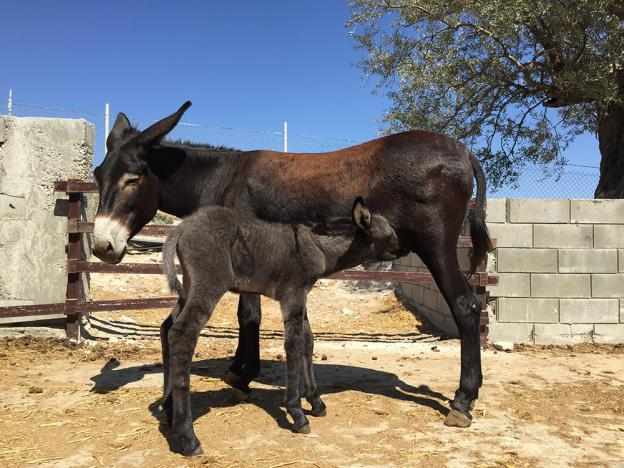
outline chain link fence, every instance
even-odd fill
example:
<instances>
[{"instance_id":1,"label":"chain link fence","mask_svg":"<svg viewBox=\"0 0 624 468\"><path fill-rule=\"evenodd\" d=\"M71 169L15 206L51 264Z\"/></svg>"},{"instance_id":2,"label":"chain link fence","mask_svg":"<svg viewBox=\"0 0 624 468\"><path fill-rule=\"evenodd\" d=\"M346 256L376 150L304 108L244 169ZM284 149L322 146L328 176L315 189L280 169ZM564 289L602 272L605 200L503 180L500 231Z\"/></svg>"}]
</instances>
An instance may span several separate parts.
<instances>
[{"instance_id":1,"label":"chain link fence","mask_svg":"<svg viewBox=\"0 0 624 468\"><path fill-rule=\"evenodd\" d=\"M558 175L538 166L528 166L513 186L509 186L496 190L490 190L488 196L498 198L536 198L559 199L589 199L594 198L594 193L599 180L599 167L569 164Z\"/></svg>"}]
</instances>

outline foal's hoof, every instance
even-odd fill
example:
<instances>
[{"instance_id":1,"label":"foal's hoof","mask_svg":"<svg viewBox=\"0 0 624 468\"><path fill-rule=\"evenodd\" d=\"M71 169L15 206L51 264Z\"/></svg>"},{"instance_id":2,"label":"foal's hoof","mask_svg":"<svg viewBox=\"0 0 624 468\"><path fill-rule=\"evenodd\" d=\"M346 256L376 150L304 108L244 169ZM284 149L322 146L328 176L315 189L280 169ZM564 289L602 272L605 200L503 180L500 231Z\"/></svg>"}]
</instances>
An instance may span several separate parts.
<instances>
[{"instance_id":1,"label":"foal's hoof","mask_svg":"<svg viewBox=\"0 0 624 468\"><path fill-rule=\"evenodd\" d=\"M450 409L450 411L447 416L444 423L447 426L454 427L458 427L465 428L470 426L472 422L472 418L468 415L459 411L454 409Z\"/></svg>"},{"instance_id":2,"label":"foal's hoof","mask_svg":"<svg viewBox=\"0 0 624 468\"><path fill-rule=\"evenodd\" d=\"M309 423L306 423L300 426L293 426L293 430L295 433L308 434L311 432L310 425Z\"/></svg>"}]
</instances>

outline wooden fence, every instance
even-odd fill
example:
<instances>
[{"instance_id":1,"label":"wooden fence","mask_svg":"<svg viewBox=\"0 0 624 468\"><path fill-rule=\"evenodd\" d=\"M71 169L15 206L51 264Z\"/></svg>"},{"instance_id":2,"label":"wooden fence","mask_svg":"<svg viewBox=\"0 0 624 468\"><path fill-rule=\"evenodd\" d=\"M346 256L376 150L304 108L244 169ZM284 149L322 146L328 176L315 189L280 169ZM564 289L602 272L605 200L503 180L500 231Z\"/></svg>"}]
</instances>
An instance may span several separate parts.
<instances>
[{"instance_id":1,"label":"wooden fence","mask_svg":"<svg viewBox=\"0 0 624 468\"><path fill-rule=\"evenodd\" d=\"M83 273L124 274L162 274L162 264L123 263L115 265L87 261L83 248L82 236L93 231L93 223L82 221L81 214L83 194L97 192L97 188L94 183L76 180L56 182L54 190L68 194L67 232L68 236L67 253L67 279L66 300L62 303L0 307L0 317L33 317L54 314L66 314L66 335L75 341L80 341L80 315L100 311L135 310L144 309L173 308L176 302L176 297L158 297L133 299L88 301L86 295L81 277ZM340 280L370 280L417 284L430 284L434 281L429 273L410 271L377 271L345 270L329 277ZM497 283L497 277L485 273L483 264L479 272L472 276L471 282L479 295L486 296L485 286ZM166 236L173 227L165 225L146 225L139 234L154 236ZM487 313L481 312L481 328L482 340L487 337ZM461 236L458 242L458 247L472 247L470 237Z\"/></svg>"}]
</instances>

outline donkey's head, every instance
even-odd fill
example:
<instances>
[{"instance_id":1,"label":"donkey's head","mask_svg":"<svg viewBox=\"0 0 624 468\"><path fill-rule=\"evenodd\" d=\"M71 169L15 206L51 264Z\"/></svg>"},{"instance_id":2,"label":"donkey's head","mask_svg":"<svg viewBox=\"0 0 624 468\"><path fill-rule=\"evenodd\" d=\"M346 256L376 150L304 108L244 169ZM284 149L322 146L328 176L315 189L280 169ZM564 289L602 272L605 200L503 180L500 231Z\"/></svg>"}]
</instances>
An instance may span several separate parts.
<instances>
[{"instance_id":1,"label":"donkey's head","mask_svg":"<svg viewBox=\"0 0 624 468\"><path fill-rule=\"evenodd\" d=\"M379 260L394 260L400 256L400 245L397 233L392 227L387 219L381 215L371 213L360 196L355 201L352 210L352 221L357 227L366 237L366 242L370 244L371 253Z\"/></svg>"},{"instance_id":2,"label":"donkey's head","mask_svg":"<svg viewBox=\"0 0 624 468\"><path fill-rule=\"evenodd\" d=\"M107 152L105 159L93 172L99 189L99 204L95 220L94 237L94 255L108 263L118 263L124 256L128 240L153 218L158 208L159 196L159 178L150 170L149 160L152 150L177 124L186 110L192 105L188 100L173 114L159 121L142 131L133 128L124 113L119 113L106 142Z\"/></svg>"}]
</instances>

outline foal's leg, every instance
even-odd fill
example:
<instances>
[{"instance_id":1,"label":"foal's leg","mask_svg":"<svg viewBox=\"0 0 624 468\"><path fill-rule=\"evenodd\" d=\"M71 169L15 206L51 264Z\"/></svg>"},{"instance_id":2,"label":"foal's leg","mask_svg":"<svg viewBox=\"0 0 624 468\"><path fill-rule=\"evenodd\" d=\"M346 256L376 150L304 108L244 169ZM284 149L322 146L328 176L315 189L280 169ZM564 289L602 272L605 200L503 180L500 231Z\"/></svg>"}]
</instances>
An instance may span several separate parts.
<instances>
[{"instance_id":1,"label":"foal's leg","mask_svg":"<svg viewBox=\"0 0 624 468\"><path fill-rule=\"evenodd\" d=\"M171 401L171 391L169 383L169 347L168 334L170 329L173 324L173 318L179 311L179 300L173 311L163 322L160 328L160 334L162 354L163 364L163 394L162 407L166 414L168 423L170 426L172 422Z\"/></svg>"},{"instance_id":2,"label":"foal's leg","mask_svg":"<svg viewBox=\"0 0 624 468\"><path fill-rule=\"evenodd\" d=\"M446 419L445 424L451 426L466 427L470 426L472 420L470 410L478 396L479 389L482 384L482 377L479 328L480 314L479 302L463 274L459 271L455 247L456 241L447 243L446 247L436 248L430 244L431 250L420 256L427 265L452 312L460 333L461 343L461 365L460 384L450 405L451 410Z\"/></svg>"},{"instance_id":3,"label":"foal's leg","mask_svg":"<svg viewBox=\"0 0 624 468\"><path fill-rule=\"evenodd\" d=\"M259 375L260 369L259 330L261 318L260 294L240 293L238 309L237 313L239 325L239 340L234 359L229 369L224 378L225 382L246 394L250 393L249 383Z\"/></svg>"},{"instance_id":4,"label":"foal's leg","mask_svg":"<svg viewBox=\"0 0 624 468\"><path fill-rule=\"evenodd\" d=\"M285 334L285 347L287 366L287 378L286 405L287 411L293 419L293 431L303 433L310 433L310 428L309 423L301 407L300 380L302 376L302 372L304 349L304 329L305 297L302 298L290 297L280 302L283 318Z\"/></svg>"},{"instance_id":5,"label":"foal's leg","mask_svg":"<svg viewBox=\"0 0 624 468\"><path fill-rule=\"evenodd\" d=\"M190 370L192 359L199 335L212 313L215 306L222 294L202 294L190 295L184 307L175 320L168 334L170 358L170 381L172 405L172 420L169 441L172 450L185 455L196 455L202 453L201 446L193 430L189 386L190 388Z\"/></svg>"},{"instance_id":6,"label":"foal's leg","mask_svg":"<svg viewBox=\"0 0 624 468\"><path fill-rule=\"evenodd\" d=\"M320 397L313 366L314 338L307 315L307 309L305 312L303 326L304 339L303 372L303 377L305 384L305 395L312 408L310 413L314 416L326 416L326 406Z\"/></svg>"}]
</instances>

